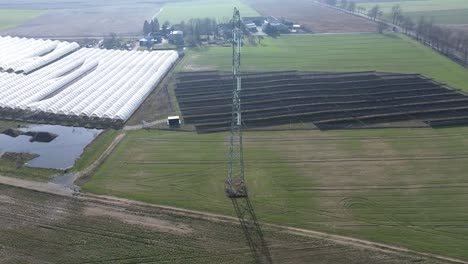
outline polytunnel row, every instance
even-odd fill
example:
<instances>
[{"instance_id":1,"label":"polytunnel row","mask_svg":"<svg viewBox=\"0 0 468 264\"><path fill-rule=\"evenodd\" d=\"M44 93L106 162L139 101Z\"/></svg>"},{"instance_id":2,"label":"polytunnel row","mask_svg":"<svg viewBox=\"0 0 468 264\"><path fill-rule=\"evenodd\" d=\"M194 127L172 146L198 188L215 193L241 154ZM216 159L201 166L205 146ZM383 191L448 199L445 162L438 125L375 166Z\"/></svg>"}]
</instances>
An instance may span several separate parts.
<instances>
[{"instance_id":1,"label":"polytunnel row","mask_svg":"<svg viewBox=\"0 0 468 264\"><path fill-rule=\"evenodd\" d=\"M76 45L72 43L24 39L7 37L0 37L0 63L6 64L1 54L7 53L2 48L12 50L11 43L16 43L25 51L18 56L22 64L17 62L15 69L26 74L17 74L0 71L0 111L10 112L19 110L34 114L40 113L81 118L93 118L121 121L127 120L137 109L178 59L178 54L174 51L121 51L83 48L75 51ZM31 57L43 53L40 57ZM30 45L35 42L38 46Z\"/></svg>"},{"instance_id":2,"label":"polytunnel row","mask_svg":"<svg viewBox=\"0 0 468 264\"><path fill-rule=\"evenodd\" d=\"M18 73L23 73L27 74L56 60L74 51L78 50L80 46L76 43L63 42L48 40L41 40L13 37L6 36L8 37L0 37L0 70L7 71L12 71Z\"/></svg>"},{"instance_id":3,"label":"polytunnel row","mask_svg":"<svg viewBox=\"0 0 468 264\"><path fill-rule=\"evenodd\" d=\"M178 58L178 54L173 51L145 52L133 51L109 51L102 51L102 54L96 55L99 65L96 69L51 98L42 101L38 103L33 103L29 105L30 110L35 111L43 111L61 115L80 116L99 118L106 118L118 120L127 120L133 113L143 102L152 90L169 70ZM101 60L101 56L108 56Z\"/></svg>"}]
</instances>

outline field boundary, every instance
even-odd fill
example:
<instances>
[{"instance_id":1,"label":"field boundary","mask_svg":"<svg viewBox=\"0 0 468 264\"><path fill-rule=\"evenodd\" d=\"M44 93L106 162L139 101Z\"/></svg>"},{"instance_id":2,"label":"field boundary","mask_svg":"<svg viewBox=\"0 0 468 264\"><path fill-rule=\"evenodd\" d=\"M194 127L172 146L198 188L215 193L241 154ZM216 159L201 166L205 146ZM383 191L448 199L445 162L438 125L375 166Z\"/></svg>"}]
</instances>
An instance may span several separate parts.
<instances>
[{"instance_id":1,"label":"field boundary","mask_svg":"<svg viewBox=\"0 0 468 264\"><path fill-rule=\"evenodd\" d=\"M9 177L4 176L0 175L0 184L34 191L44 193L52 194L56 195L69 197L73 196L73 190L65 187L61 185L48 182L49 183L43 182L38 182Z\"/></svg>"},{"instance_id":2,"label":"field boundary","mask_svg":"<svg viewBox=\"0 0 468 264\"><path fill-rule=\"evenodd\" d=\"M84 180L92 175L97 169L110 155L114 150L123 140L126 137L127 133L125 132L121 132L120 134L116 136L112 142L96 161L95 161L88 167L83 170L78 172L74 174L74 178L73 182L75 183L75 182L80 180Z\"/></svg>"}]
</instances>

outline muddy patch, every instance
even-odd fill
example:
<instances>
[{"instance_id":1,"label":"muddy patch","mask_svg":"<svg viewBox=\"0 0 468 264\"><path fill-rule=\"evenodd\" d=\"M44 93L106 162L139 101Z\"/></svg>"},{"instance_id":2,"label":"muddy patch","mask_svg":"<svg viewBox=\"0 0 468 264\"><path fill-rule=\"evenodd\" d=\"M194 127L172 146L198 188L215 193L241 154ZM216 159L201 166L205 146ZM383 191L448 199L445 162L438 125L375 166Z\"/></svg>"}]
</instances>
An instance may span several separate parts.
<instances>
[{"instance_id":1,"label":"muddy patch","mask_svg":"<svg viewBox=\"0 0 468 264\"><path fill-rule=\"evenodd\" d=\"M102 217L106 217L114 219L128 224L135 225L140 225L161 232L174 234L181 235L186 235L192 233L193 231L188 225L182 224L175 224L165 220L152 217L139 215L109 208L91 207L84 207L84 215L89 216Z\"/></svg>"},{"instance_id":2,"label":"muddy patch","mask_svg":"<svg viewBox=\"0 0 468 264\"><path fill-rule=\"evenodd\" d=\"M0 195L0 203L3 204L15 204L15 200L12 198L4 195Z\"/></svg>"}]
</instances>

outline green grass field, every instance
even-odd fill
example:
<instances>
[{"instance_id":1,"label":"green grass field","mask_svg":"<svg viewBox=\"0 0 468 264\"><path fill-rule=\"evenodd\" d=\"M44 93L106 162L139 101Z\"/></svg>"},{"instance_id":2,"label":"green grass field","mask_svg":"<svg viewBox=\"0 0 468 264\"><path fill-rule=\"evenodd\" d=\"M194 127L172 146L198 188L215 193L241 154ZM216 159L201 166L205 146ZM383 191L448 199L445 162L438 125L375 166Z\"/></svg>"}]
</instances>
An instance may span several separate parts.
<instances>
[{"instance_id":1,"label":"green grass field","mask_svg":"<svg viewBox=\"0 0 468 264\"><path fill-rule=\"evenodd\" d=\"M362 35L319 35L283 36L276 39L267 38L262 41L262 46L243 48L243 58L242 67L243 71L295 70L312 71L359 71L372 70L388 72L415 73L421 73L436 80L464 90L468 91L468 70L406 36L398 35L360 34ZM213 47L194 50L189 50L177 69L181 71L216 69L231 71L231 49L227 47Z\"/></svg>"},{"instance_id":2,"label":"green grass field","mask_svg":"<svg viewBox=\"0 0 468 264\"><path fill-rule=\"evenodd\" d=\"M56 176L61 173L60 171L49 169L30 168L24 166L20 167L16 162L0 159L0 175L2 176L13 177L22 179L35 181L46 182L52 179Z\"/></svg>"},{"instance_id":3,"label":"green grass field","mask_svg":"<svg viewBox=\"0 0 468 264\"><path fill-rule=\"evenodd\" d=\"M328 132L314 131L248 132L245 136L246 172L250 195L261 221L344 234L407 247L417 250L468 259L468 226L468 175L468 151L468 128L429 129L403 129L332 131ZM122 197L153 203L224 214L233 214L232 205L224 196L223 181L227 174L228 134L223 133L198 135L193 134L150 131L131 132L91 180L83 186L85 191Z\"/></svg>"},{"instance_id":4,"label":"green grass field","mask_svg":"<svg viewBox=\"0 0 468 264\"><path fill-rule=\"evenodd\" d=\"M0 30L16 26L29 20L46 13L46 11L38 10L7 10L3 9L5 10L0 10Z\"/></svg>"},{"instance_id":5,"label":"green grass field","mask_svg":"<svg viewBox=\"0 0 468 264\"><path fill-rule=\"evenodd\" d=\"M244 4L239 0L198 0L194 1L169 3L168 3L163 6L163 10L156 16L161 23L168 20L171 24L178 23L182 21L187 21L192 18L212 18L216 19L220 22L227 22L232 19L233 9L235 6L239 9L243 16L258 16L258 14L255 10Z\"/></svg>"},{"instance_id":6,"label":"green grass field","mask_svg":"<svg viewBox=\"0 0 468 264\"><path fill-rule=\"evenodd\" d=\"M442 10L428 11L412 12L406 13L416 22L423 16L429 19L434 18L435 23L442 24L446 24L463 25L468 24L468 9L460 9L456 10Z\"/></svg>"},{"instance_id":7,"label":"green grass field","mask_svg":"<svg viewBox=\"0 0 468 264\"><path fill-rule=\"evenodd\" d=\"M80 171L85 169L98 159L102 154L107 149L119 132L117 130L109 129L101 134L90 144L85 148L81 156L76 162L73 167L73 171Z\"/></svg>"},{"instance_id":8,"label":"green grass field","mask_svg":"<svg viewBox=\"0 0 468 264\"><path fill-rule=\"evenodd\" d=\"M445 24L468 24L468 1L462 0L434 0L414 1L403 0L399 1L383 1L378 3L372 2L370 2L359 4L369 10L377 4L381 7L385 14L389 14L393 5L398 4L401 6L405 14L416 20L423 16L435 18L436 23Z\"/></svg>"}]
</instances>

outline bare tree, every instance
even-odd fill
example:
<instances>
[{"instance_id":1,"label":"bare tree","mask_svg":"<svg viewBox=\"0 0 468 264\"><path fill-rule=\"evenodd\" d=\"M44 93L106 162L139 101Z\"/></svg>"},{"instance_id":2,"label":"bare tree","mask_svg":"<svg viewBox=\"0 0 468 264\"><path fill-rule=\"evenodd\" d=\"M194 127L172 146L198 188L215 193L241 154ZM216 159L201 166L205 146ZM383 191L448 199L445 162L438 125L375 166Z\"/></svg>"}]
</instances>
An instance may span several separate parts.
<instances>
[{"instance_id":1,"label":"bare tree","mask_svg":"<svg viewBox=\"0 0 468 264\"><path fill-rule=\"evenodd\" d=\"M379 11L377 17L380 21L381 20L384 14L384 12L383 11Z\"/></svg>"},{"instance_id":2,"label":"bare tree","mask_svg":"<svg viewBox=\"0 0 468 264\"><path fill-rule=\"evenodd\" d=\"M144 35L148 35L151 31L151 27L149 22L146 20L145 19L143 27L143 31Z\"/></svg>"},{"instance_id":3,"label":"bare tree","mask_svg":"<svg viewBox=\"0 0 468 264\"><path fill-rule=\"evenodd\" d=\"M356 12L356 3L354 2L350 2L348 5L347 9L349 10L347 11L354 12L352 13Z\"/></svg>"},{"instance_id":4,"label":"bare tree","mask_svg":"<svg viewBox=\"0 0 468 264\"><path fill-rule=\"evenodd\" d=\"M381 34L385 33L384 32L388 27L387 23L383 22L384 21L379 21L378 24L378 32Z\"/></svg>"},{"instance_id":5,"label":"bare tree","mask_svg":"<svg viewBox=\"0 0 468 264\"><path fill-rule=\"evenodd\" d=\"M372 18L374 20L376 20L378 18L380 11L380 7L377 5L375 6L369 11L368 16Z\"/></svg>"},{"instance_id":6,"label":"bare tree","mask_svg":"<svg viewBox=\"0 0 468 264\"><path fill-rule=\"evenodd\" d=\"M401 18L402 12L402 10L399 4L395 4L397 5L393 5L391 11L392 22L393 24L397 24L398 23L398 19Z\"/></svg>"},{"instance_id":7,"label":"bare tree","mask_svg":"<svg viewBox=\"0 0 468 264\"><path fill-rule=\"evenodd\" d=\"M412 31L414 28L415 24L410 17L407 17L403 16L402 20L402 24L401 24L405 31L405 33L408 33L408 31Z\"/></svg>"},{"instance_id":8,"label":"bare tree","mask_svg":"<svg viewBox=\"0 0 468 264\"><path fill-rule=\"evenodd\" d=\"M468 36L465 36L464 40L463 41L462 51L464 59L464 64L466 68L468 65Z\"/></svg>"},{"instance_id":9,"label":"bare tree","mask_svg":"<svg viewBox=\"0 0 468 264\"><path fill-rule=\"evenodd\" d=\"M346 0L341 0L340 5L342 9L347 9L348 3L348 1Z\"/></svg>"},{"instance_id":10,"label":"bare tree","mask_svg":"<svg viewBox=\"0 0 468 264\"><path fill-rule=\"evenodd\" d=\"M423 16L421 16L418 21L418 23L416 29L416 36L418 40L421 40L424 36L426 22L426 18Z\"/></svg>"}]
</instances>

